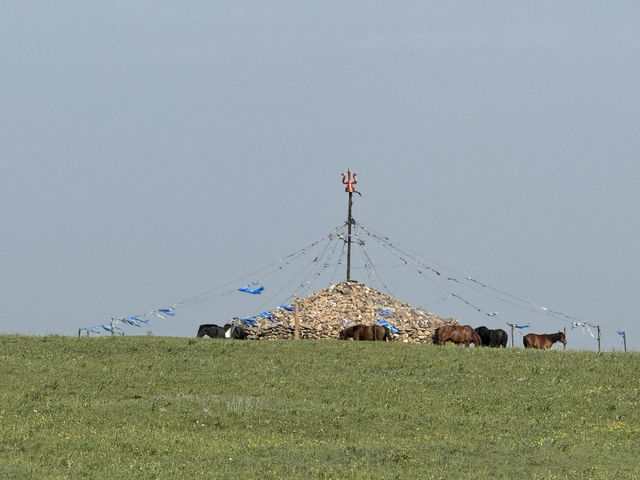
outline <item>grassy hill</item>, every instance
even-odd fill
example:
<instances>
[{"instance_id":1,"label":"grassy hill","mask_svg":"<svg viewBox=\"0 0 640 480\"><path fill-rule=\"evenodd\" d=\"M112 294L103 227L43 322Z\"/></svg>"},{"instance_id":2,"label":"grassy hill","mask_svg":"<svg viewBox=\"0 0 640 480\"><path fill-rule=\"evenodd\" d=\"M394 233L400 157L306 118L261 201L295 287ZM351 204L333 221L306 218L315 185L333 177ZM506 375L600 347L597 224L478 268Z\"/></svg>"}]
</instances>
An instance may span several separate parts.
<instances>
[{"instance_id":1,"label":"grassy hill","mask_svg":"<svg viewBox=\"0 0 640 480\"><path fill-rule=\"evenodd\" d=\"M640 354L493 349L390 343L326 341L242 341L149 337L95 338L0 336L0 478L283 478L426 478L639 479L640 431Z\"/></svg>"}]
</instances>

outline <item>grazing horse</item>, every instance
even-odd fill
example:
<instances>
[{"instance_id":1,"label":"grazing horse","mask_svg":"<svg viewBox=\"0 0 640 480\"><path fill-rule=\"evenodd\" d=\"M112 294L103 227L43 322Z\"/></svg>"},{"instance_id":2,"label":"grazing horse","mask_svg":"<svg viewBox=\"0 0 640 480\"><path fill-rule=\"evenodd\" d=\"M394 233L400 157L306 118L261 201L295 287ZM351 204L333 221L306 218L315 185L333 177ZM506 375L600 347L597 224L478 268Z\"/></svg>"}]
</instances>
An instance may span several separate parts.
<instances>
[{"instance_id":1,"label":"grazing horse","mask_svg":"<svg viewBox=\"0 0 640 480\"><path fill-rule=\"evenodd\" d=\"M242 340L246 338L248 334L245 330L241 325L233 324L225 324L225 338L240 339Z\"/></svg>"},{"instance_id":2,"label":"grazing horse","mask_svg":"<svg viewBox=\"0 0 640 480\"><path fill-rule=\"evenodd\" d=\"M340 339L344 340L352 338L355 340L382 341L390 341L392 338L390 331L386 327L379 325L366 325L358 324L346 328L341 331L339 337Z\"/></svg>"},{"instance_id":3,"label":"grazing horse","mask_svg":"<svg viewBox=\"0 0 640 480\"><path fill-rule=\"evenodd\" d=\"M551 334L535 334L531 333L524 336L523 339L524 348L550 349L554 343L559 341L566 346L566 341L565 334L559 331L559 332Z\"/></svg>"},{"instance_id":4,"label":"grazing horse","mask_svg":"<svg viewBox=\"0 0 640 480\"><path fill-rule=\"evenodd\" d=\"M224 338L225 334L225 328L214 324L203 324L200 325L196 336L199 338L201 337L208 336L212 338Z\"/></svg>"},{"instance_id":5,"label":"grazing horse","mask_svg":"<svg viewBox=\"0 0 640 480\"><path fill-rule=\"evenodd\" d=\"M475 329L476 333L480 336L483 346L496 347L507 347L508 335L504 330L500 329L490 329L485 326L480 326Z\"/></svg>"},{"instance_id":6,"label":"grazing horse","mask_svg":"<svg viewBox=\"0 0 640 480\"><path fill-rule=\"evenodd\" d=\"M223 327L213 324L204 324L200 325L196 336L200 338L206 335L212 338L222 338L245 339L247 334L241 326L227 323Z\"/></svg>"},{"instance_id":7,"label":"grazing horse","mask_svg":"<svg viewBox=\"0 0 640 480\"><path fill-rule=\"evenodd\" d=\"M472 327L468 325L461 326L445 325L437 328L433 338L435 344L442 345L449 341L450 341L456 344L463 344L468 347L471 342L477 347L482 346L482 341L480 337Z\"/></svg>"}]
</instances>

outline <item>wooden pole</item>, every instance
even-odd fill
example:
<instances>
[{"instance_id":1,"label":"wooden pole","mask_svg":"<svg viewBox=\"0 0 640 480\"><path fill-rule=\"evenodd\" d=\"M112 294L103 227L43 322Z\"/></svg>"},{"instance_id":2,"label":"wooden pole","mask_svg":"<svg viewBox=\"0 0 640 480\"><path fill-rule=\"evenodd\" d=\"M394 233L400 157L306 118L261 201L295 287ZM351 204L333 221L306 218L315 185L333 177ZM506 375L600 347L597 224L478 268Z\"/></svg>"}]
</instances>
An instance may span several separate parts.
<instances>
[{"instance_id":1,"label":"wooden pole","mask_svg":"<svg viewBox=\"0 0 640 480\"><path fill-rule=\"evenodd\" d=\"M597 333L598 349L598 353L601 353L601 330L599 324L597 327Z\"/></svg>"},{"instance_id":2,"label":"wooden pole","mask_svg":"<svg viewBox=\"0 0 640 480\"><path fill-rule=\"evenodd\" d=\"M350 274L351 252L351 246L352 224L353 221L352 216L352 192L349 192L348 217L348 226L347 249L347 266L346 281L349 282L350 280Z\"/></svg>"},{"instance_id":3,"label":"wooden pole","mask_svg":"<svg viewBox=\"0 0 640 480\"><path fill-rule=\"evenodd\" d=\"M111 336L114 336L113 320L113 319L112 317L110 325L111 329Z\"/></svg>"},{"instance_id":4,"label":"wooden pole","mask_svg":"<svg viewBox=\"0 0 640 480\"><path fill-rule=\"evenodd\" d=\"M626 337L626 332L624 336L623 334L623 340L625 354L627 352Z\"/></svg>"},{"instance_id":5,"label":"wooden pole","mask_svg":"<svg viewBox=\"0 0 640 480\"><path fill-rule=\"evenodd\" d=\"M299 307L298 300L297 297L294 303L295 308L295 312L294 319L295 317L294 332L294 339L297 340L299 339L299 322L300 324L299 315Z\"/></svg>"},{"instance_id":6,"label":"wooden pole","mask_svg":"<svg viewBox=\"0 0 640 480\"><path fill-rule=\"evenodd\" d=\"M563 330L565 337L565 341L566 339L566 325L563 329ZM563 350L566 350L566 344L567 343L563 344Z\"/></svg>"},{"instance_id":7,"label":"wooden pole","mask_svg":"<svg viewBox=\"0 0 640 480\"><path fill-rule=\"evenodd\" d=\"M507 325L511 327L511 345L513 349L514 347L514 324L510 323L507 323Z\"/></svg>"},{"instance_id":8,"label":"wooden pole","mask_svg":"<svg viewBox=\"0 0 640 480\"><path fill-rule=\"evenodd\" d=\"M342 174L342 183L346 185L345 190L349 195L348 206L348 221L347 256L347 269L346 280L348 283L351 279L350 274L351 252L351 240L353 219L352 216L352 201L354 189L354 185L357 184L356 173L351 174L350 170L348 168L347 175Z\"/></svg>"},{"instance_id":9,"label":"wooden pole","mask_svg":"<svg viewBox=\"0 0 640 480\"><path fill-rule=\"evenodd\" d=\"M78 338L80 338L81 334L81 330L83 329L80 329L82 328L78 329Z\"/></svg>"}]
</instances>

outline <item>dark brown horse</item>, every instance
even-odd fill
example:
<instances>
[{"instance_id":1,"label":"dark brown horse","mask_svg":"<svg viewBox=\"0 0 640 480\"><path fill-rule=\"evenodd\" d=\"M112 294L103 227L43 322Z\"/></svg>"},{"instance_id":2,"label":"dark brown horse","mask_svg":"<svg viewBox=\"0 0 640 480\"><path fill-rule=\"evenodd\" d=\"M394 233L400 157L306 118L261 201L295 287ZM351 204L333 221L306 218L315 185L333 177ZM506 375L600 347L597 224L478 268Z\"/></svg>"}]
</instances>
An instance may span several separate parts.
<instances>
[{"instance_id":1,"label":"dark brown horse","mask_svg":"<svg viewBox=\"0 0 640 480\"><path fill-rule=\"evenodd\" d=\"M559 341L565 345L566 345L566 339L564 333L559 331L559 332L551 334L536 334L532 333L528 334L523 337L523 343L525 348L550 349L554 343Z\"/></svg>"},{"instance_id":2,"label":"dark brown horse","mask_svg":"<svg viewBox=\"0 0 640 480\"><path fill-rule=\"evenodd\" d=\"M346 328L341 331L339 337L340 339L344 340L352 338L355 340L380 341L387 341L392 339L390 331L386 327L379 325L366 325L358 324Z\"/></svg>"},{"instance_id":3,"label":"dark brown horse","mask_svg":"<svg viewBox=\"0 0 640 480\"><path fill-rule=\"evenodd\" d=\"M482 346L482 342L480 337L476 331L469 325L460 326L446 325L438 328L434 334L434 342L438 345L442 345L449 341L450 341L456 344L463 344L468 347L472 343L477 347Z\"/></svg>"}]
</instances>

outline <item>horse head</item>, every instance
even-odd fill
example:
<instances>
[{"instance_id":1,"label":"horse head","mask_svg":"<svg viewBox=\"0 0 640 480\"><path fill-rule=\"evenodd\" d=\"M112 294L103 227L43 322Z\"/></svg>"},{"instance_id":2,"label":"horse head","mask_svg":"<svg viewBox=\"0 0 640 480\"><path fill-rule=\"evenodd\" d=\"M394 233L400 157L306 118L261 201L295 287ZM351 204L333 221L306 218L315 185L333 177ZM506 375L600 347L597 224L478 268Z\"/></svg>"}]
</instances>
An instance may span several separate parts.
<instances>
[{"instance_id":1,"label":"horse head","mask_svg":"<svg viewBox=\"0 0 640 480\"><path fill-rule=\"evenodd\" d=\"M560 332L560 330L557 334L558 338L558 340L566 346L566 338L564 332Z\"/></svg>"}]
</instances>

